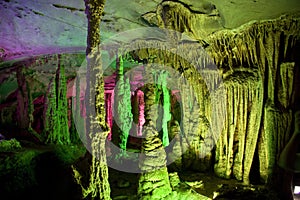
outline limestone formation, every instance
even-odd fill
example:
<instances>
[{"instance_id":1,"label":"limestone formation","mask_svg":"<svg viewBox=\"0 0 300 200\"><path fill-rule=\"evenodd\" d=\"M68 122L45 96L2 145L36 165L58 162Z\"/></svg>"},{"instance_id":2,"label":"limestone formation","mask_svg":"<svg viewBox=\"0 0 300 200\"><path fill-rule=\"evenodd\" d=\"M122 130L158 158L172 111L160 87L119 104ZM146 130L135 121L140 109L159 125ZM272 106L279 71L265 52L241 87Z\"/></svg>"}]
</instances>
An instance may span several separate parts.
<instances>
[{"instance_id":1,"label":"limestone formation","mask_svg":"<svg viewBox=\"0 0 300 200\"><path fill-rule=\"evenodd\" d=\"M196 95L196 101L199 106L198 111L196 107L191 110L198 116L200 127L196 132L190 133L186 125L182 126L183 133L194 140L188 147L196 146L192 152L187 152L187 156L201 152L201 137L212 136L205 141L210 141L207 147L217 143L216 127L223 127L222 134L218 141L216 152L216 159L215 172L220 176L228 178L232 176L248 184L250 172L253 167L253 160L259 159L259 169L252 169L260 172L259 173L263 182L269 182L277 162L278 156L288 139L292 120L292 109L296 104L293 95L298 95L293 92L295 75L295 70L298 66L297 61L297 52L299 44L299 17L294 15L287 15L276 19L257 22L251 22L233 30L220 30L206 36L200 42L217 65L218 70L209 70L210 59L197 48L194 42L187 42L178 37L171 37L178 45L176 51L167 51L164 47L173 48L169 40L161 41L155 40L141 41L137 40L130 44L136 47L135 56L141 59L150 59L154 62L172 66L176 70L186 79ZM218 119L225 119L224 125L213 117L216 108L224 108L228 113L220 113ZM178 24L167 23L168 27L180 32L185 32ZM184 165L192 166L191 159ZM223 100L226 94L227 101L220 101L220 96ZM183 117L182 123L186 123L187 118ZM147 49L138 48L149 45ZM227 82L223 87L221 82ZM257 150L258 158L254 155ZM182 102L189 102L183 98ZM192 58L188 61L183 58ZM182 115L186 116L184 109ZM183 103L183 108L187 106ZM177 55L185 55L183 57Z\"/></svg>"},{"instance_id":2,"label":"limestone formation","mask_svg":"<svg viewBox=\"0 0 300 200\"><path fill-rule=\"evenodd\" d=\"M117 81L116 86L114 92L114 104L115 108L114 110L115 114L114 115L114 119L117 124L119 127L119 146L123 152L119 152L122 154L126 152L126 147L129 134L129 132L131 128L133 117L131 109L131 95L129 78L124 76L123 60L121 56L119 57L121 58L117 58Z\"/></svg>"},{"instance_id":3,"label":"limestone formation","mask_svg":"<svg viewBox=\"0 0 300 200\"><path fill-rule=\"evenodd\" d=\"M156 102L155 95L155 85L148 85L145 89L145 96L149 98L145 98L145 117L146 121L143 130L143 136L145 137L142 144L142 154L140 155L139 166L142 172L139 178L138 193L139 199L162 199L170 195L172 191L169 179L168 171L166 165L166 153L164 149L160 138L157 129L156 121L158 117L157 109L152 109Z\"/></svg>"},{"instance_id":4,"label":"limestone formation","mask_svg":"<svg viewBox=\"0 0 300 200\"><path fill-rule=\"evenodd\" d=\"M86 81L87 86L86 91L85 105L86 109L86 131L89 137L87 142L90 147L92 158L92 162L90 168L90 176L88 186L83 185L80 174L74 167L73 170L75 179L82 189L82 194L84 198L88 197L94 199L111 199L110 194L110 185L108 181L108 169L107 165L105 143L109 130L108 126L105 119L105 110L104 106L105 102L104 97L104 87L103 72L101 60L101 52L99 47L100 43L100 24L101 18L104 8L105 0L97 1L99 0L85 0L87 18L88 22L87 47L86 50L87 68Z\"/></svg>"},{"instance_id":5,"label":"limestone formation","mask_svg":"<svg viewBox=\"0 0 300 200\"><path fill-rule=\"evenodd\" d=\"M67 88L66 82L65 71L64 66L60 64L60 55L58 59L56 74L52 81L49 85L48 93L46 97L47 101L44 113L45 113L45 128L44 133L46 138L46 143L57 144L70 144L70 138L68 122L68 106L66 94Z\"/></svg>"}]
</instances>

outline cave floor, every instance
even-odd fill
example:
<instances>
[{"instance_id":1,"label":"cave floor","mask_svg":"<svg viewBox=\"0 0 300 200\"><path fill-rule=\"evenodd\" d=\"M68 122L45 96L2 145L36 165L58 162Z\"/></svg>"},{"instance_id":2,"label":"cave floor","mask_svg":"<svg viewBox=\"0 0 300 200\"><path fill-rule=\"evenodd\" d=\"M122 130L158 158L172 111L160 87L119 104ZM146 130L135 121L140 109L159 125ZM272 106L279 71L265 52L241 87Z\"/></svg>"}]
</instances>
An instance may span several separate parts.
<instances>
[{"instance_id":1,"label":"cave floor","mask_svg":"<svg viewBox=\"0 0 300 200\"><path fill-rule=\"evenodd\" d=\"M0 188L7 198L3 195L1 199L13 199L21 197L26 197L32 199L58 199L81 199L80 194L80 187L74 182L71 165L84 155L85 149L79 146L52 146L26 145L23 148L13 152L0 152ZM274 200L279 199L274 191L262 185L244 185L240 182L233 179L227 180L217 177L212 173L202 173L190 171L178 172L178 174L182 183L187 185L199 193L210 198L221 199L270 199ZM135 173L126 173L109 168L109 180L111 188L111 196L113 200L127 199L129 200L138 199L136 195L138 184L138 178L139 174Z\"/></svg>"},{"instance_id":2,"label":"cave floor","mask_svg":"<svg viewBox=\"0 0 300 200\"><path fill-rule=\"evenodd\" d=\"M182 183L187 185L200 194L204 196L208 197L212 199L227 200L245 200L262 199L266 200L270 199L275 200L279 200L278 195L275 190L267 186L259 184L251 185L245 185L241 182L234 179L230 179L228 180L220 178L209 172L205 173L201 173L192 171L186 171L184 172L179 172L178 174ZM111 193L112 199L126 199L135 200L137 199L136 194L138 183L138 174L130 173L126 173L122 172L109 168L109 179L111 187Z\"/></svg>"}]
</instances>

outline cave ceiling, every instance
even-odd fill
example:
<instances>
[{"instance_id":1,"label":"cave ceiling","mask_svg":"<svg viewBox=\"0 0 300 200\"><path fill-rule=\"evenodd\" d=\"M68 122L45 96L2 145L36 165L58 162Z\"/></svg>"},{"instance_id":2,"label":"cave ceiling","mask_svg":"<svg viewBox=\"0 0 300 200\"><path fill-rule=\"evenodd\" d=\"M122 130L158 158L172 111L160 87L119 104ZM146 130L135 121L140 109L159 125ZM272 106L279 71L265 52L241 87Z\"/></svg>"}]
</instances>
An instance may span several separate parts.
<instances>
[{"instance_id":1,"label":"cave ceiling","mask_svg":"<svg viewBox=\"0 0 300 200\"><path fill-rule=\"evenodd\" d=\"M70 0L66 1L56 0L2 0L0 3L0 58L2 61L15 59L34 55L64 52L84 52L86 44L87 20L84 12L85 8L83 0ZM209 2L186 0L180 2L191 11L198 14L218 15L220 26L214 29L217 30L221 27L225 29L232 29L253 20L272 19L286 13L292 13L300 11L300 5L297 0L276 0L272 1L264 0L230 0L225 1L213 0ZM116 33L137 28L149 26L149 23L142 16L146 13L150 13L156 10L160 0L146 0L142 1L138 0L106 0L105 11L101 25L101 34L103 39L108 38Z\"/></svg>"},{"instance_id":2,"label":"cave ceiling","mask_svg":"<svg viewBox=\"0 0 300 200\"><path fill-rule=\"evenodd\" d=\"M170 1L148 0L144 1L134 0L107 0L101 24L101 35L102 41L121 33L139 28L154 27L174 29L181 32L190 40L197 41L207 47L207 52L211 55L218 66L223 65L225 59L231 65L245 65L262 64L258 59L259 55L253 55L247 51L248 47L246 39L254 40L261 37L253 35L255 31L269 32L267 26L272 26L272 22L268 23L268 20L280 21L280 17L287 14L293 16L300 12L300 5L297 0L277 0L273 1L263 0L242 0L220 1L216 0L206 1L194 1L190 0ZM56 0L1 0L0 5L0 67L1 71L0 83L9 80L9 73L15 74L14 68L24 64L23 60L36 71L32 78L38 83L47 83L55 71L57 54L73 54L63 56L64 64L68 66L66 73L71 76L75 76L76 71L83 63L86 46L87 22L85 12L84 0L70 0L66 1ZM293 17L280 23L279 28L286 29L286 40L297 40L299 35L295 31L299 23L291 23ZM112 89L115 84L115 68L107 68L104 73L106 85L106 89ZM137 71L135 76L136 84L143 81L140 75L141 71ZM130 69L134 64L124 59L125 68ZM53 55L55 56L40 58L37 62L34 57L40 55ZM152 52L152 55L137 55L148 59L159 52ZM116 37L117 43L122 43L123 38ZM229 66L225 65L223 70L227 71ZM261 52L254 50L253 54ZM15 81L11 79L8 83ZM166 57L164 54L159 57ZM292 37L296 33L297 37ZM111 64L115 66L115 61Z\"/></svg>"}]
</instances>

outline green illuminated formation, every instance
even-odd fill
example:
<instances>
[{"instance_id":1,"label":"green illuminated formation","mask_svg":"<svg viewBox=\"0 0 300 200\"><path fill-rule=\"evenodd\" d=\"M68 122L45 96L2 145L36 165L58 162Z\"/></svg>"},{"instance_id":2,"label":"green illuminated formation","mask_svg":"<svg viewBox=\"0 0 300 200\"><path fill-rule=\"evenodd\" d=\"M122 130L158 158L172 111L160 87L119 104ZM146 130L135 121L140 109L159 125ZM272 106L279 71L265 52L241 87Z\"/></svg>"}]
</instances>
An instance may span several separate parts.
<instances>
[{"instance_id":1,"label":"green illuminated formation","mask_svg":"<svg viewBox=\"0 0 300 200\"><path fill-rule=\"evenodd\" d=\"M85 105L86 103L86 131L89 137L87 144L90 143L92 158L92 162L90 168L90 176L88 186L84 186L82 182L80 173L73 166L74 175L75 179L82 189L82 194L84 198L88 197L90 199L101 199L105 200L110 199L110 185L108 181L108 171L106 159L105 142L109 132L109 128L105 121L104 94L104 87L103 72L101 60L101 53L99 48L100 42L100 24L101 18L104 8L105 0L85 0L87 18L88 20L88 28L86 56L87 60L87 70L86 79L87 83Z\"/></svg>"},{"instance_id":2,"label":"green illuminated formation","mask_svg":"<svg viewBox=\"0 0 300 200\"><path fill-rule=\"evenodd\" d=\"M163 135L162 140L163 146L167 146L169 145L168 128L168 123L171 119L171 115L170 110L171 107L170 102L170 96L169 91L167 86L167 82L168 72L166 71L161 71L159 75L158 82L159 85L161 85L161 87L163 98L162 100L163 104L163 112L162 125Z\"/></svg>"},{"instance_id":3,"label":"green illuminated formation","mask_svg":"<svg viewBox=\"0 0 300 200\"><path fill-rule=\"evenodd\" d=\"M224 74L233 74L242 70L246 72L253 68L258 68L258 73L262 80L261 92L259 98L264 95L264 100L257 99L259 102L251 113L255 112L257 116L262 116L259 120L252 116L252 120L256 120L256 124L247 124L246 130L251 130L251 135L243 135L244 142L238 144L244 146L237 149L244 149L246 153L243 159L244 166L242 169L240 165L241 158L237 158L244 152L239 152L233 162L234 167L234 171L244 171L238 176L243 178L243 182L248 182L249 171L253 162L255 150L253 146L257 148L259 160L259 172L261 179L265 182L269 182L274 171L274 166L279 155L287 141L288 135L290 131L292 115L291 109L292 103L292 89L294 82L292 74L294 63L286 63L286 60L293 60L292 55L287 52L289 48L295 48L296 42L296 35L299 35L299 21L286 16L285 18L265 21L258 23L251 23L244 25L242 29L237 33L227 30L221 31L210 37L208 41L211 45L207 50L211 54L215 61L222 69ZM227 57L227 64L224 63L224 57ZM244 66L239 69L233 66ZM258 130L258 124L262 127ZM222 40L223 46L219 45ZM259 97L251 96L254 99ZM235 150L231 149L230 154ZM273 34L265 34L271 32ZM234 132L233 128L230 132Z\"/></svg>"},{"instance_id":4,"label":"green illuminated formation","mask_svg":"<svg viewBox=\"0 0 300 200\"><path fill-rule=\"evenodd\" d=\"M119 61L118 63L117 61L117 83L114 92L115 111L116 113L114 116L115 120L117 123L120 129L120 133L119 138L120 139L119 144L120 147L123 152L119 152L122 154L126 152L126 146L129 134L129 132L131 128L133 117L131 110L132 110L131 103L131 95L129 78L128 77L124 77L124 69L122 56L120 56Z\"/></svg>"},{"instance_id":5,"label":"green illuminated formation","mask_svg":"<svg viewBox=\"0 0 300 200\"><path fill-rule=\"evenodd\" d=\"M60 64L60 55L58 58L58 66L55 77L49 85L49 89L47 97L47 102L45 121L45 128L44 130L47 138L45 143L58 144L70 144L71 143L68 124L68 107L66 93L67 95L67 89L65 73L64 66Z\"/></svg>"}]
</instances>

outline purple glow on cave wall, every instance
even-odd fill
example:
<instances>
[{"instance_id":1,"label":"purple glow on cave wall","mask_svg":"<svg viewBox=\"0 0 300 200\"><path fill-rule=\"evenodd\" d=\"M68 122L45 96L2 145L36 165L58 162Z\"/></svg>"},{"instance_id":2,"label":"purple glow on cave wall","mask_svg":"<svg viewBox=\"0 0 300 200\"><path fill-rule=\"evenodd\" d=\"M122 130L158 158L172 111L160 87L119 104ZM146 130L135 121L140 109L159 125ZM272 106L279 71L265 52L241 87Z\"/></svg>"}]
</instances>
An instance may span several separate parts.
<instances>
[{"instance_id":1,"label":"purple glow on cave wall","mask_svg":"<svg viewBox=\"0 0 300 200\"><path fill-rule=\"evenodd\" d=\"M113 103L114 95L114 90L105 90L105 103L106 117L106 121L108 124L110 128L110 133L109 131L108 138L106 139L111 140L112 138L112 133L113 117L112 108L114 101Z\"/></svg>"},{"instance_id":2,"label":"purple glow on cave wall","mask_svg":"<svg viewBox=\"0 0 300 200\"><path fill-rule=\"evenodd\" d=\"M137 136L142 136L142 128L145 122L144 113L145 102L144 101L144 93L140 90L138 90L137 95L138 100L139 116L137 132Z\"/></svg>"}]
</instances>

